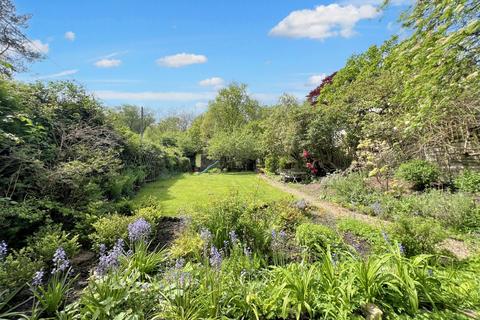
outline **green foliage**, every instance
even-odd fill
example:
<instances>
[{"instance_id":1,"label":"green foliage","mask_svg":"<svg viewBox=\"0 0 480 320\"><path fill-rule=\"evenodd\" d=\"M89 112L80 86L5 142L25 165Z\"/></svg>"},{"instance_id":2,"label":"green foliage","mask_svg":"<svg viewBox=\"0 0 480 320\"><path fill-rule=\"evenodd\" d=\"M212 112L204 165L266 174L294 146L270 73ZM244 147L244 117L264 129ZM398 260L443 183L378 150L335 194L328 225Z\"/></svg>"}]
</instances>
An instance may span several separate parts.
<instances>
[{"instance_id":1,"label":"green foliage","mask_svg":"<svg viewBox=\"0 0 480 320\"><path fill-rule=\"evenodd\" d=\"M337 225L337 229L342 233L349 232L354 234L365 240L372 246L374 250L377 250L385 247L386 244L381 232L380 226L374 226L365 222L355 219L347 219L349 218L338 221Z\"/></svg>"},{"instance_id":2,"label":"green foliage","mask_svg":"<svg viewBox=\"0 0 480 320\"><path fill-rule=\"evenodd\" d=\"M411 256L428 253L435 253L437 250L437 245L446 238L446 233L435 220L418 218L418 217L404 217L396 221L392 229L394 238L404 247L405 253L407 256Z\"/></svg>"},{"instance_id":3,"label":"green foliage","mask_svg":"<svg viewBox=\"0 0 480 320\"><path fill-rule=\"evenodd\" d=\"M265 161L265 168L267 172L272 173L276 173L278 169L279 165L278 164L278 159L274 156L270 156L267 156L264 161Z\"/></svg>"},{"instance_id":4,"label":"green foliage","mask_svg":"<svg viewBox=\"0 0 480 320\"><path fill-rule=\"evenodd\" d=\"M459 189L461 191L467 192L476 193L480 192L480 172L476 171L469 170L465 170L455 178L454 183L455 187Z\"/></svg>"},{"instance_id":5,"label":"green foliage","mask_svg":"<svg viewBox=\"0 0 480 320\"><path fill-rule=\"evenodd\" d=\"M92 242L96 249L100 244L104 244L108 246L111 246L119 239L127 240L128 236L128 225L138 219L143 218L155 228L156 223L161 216L160 209L156 206L151 206L147 207L144 207L135 211L134 215L130 216L125 216L117 214L112 214L104 217L93 223L93 227L95 232L88 236Z\"/></svg>"},{"instance_id":6,"label":"green foliage","mask_svg":"<svg viewBox=\"0 0 480 320\"><path fill-rule=\"evenodd\" d=\"M73 290L73 284L76 279L69 276L70 269L62 273L56 273L49 279L47 284L36 287L31 287L34 296L39 304L40 311L36 311L49 316L53 316L57 311L61 310L71 294Z\"/></svg>"},{"instance_id":7,"label":"green foliage","mask_svg":"<svg viewBox=\"0 0 480 320\"><path fill-rule=\"evenodd\" d=\"M423 160L411 160L400 165L395 174L399 178L412 183L416 189L422 189L429 186L433 183L438 181L440 174L440 172L437 166L433 164Z\"/></svg>"},{"instance_id":8,"label":"green foliage","mask_svg":"<svg viewBox=\"0 0 480 320\"><path fill-rule=\"evenodd\" d=\"M299 244L308 248L313 251L318 250L318 246L325 251L329 246L333 246L339 243L339 239L337 234L331 229L323 225L310 223L303 223L298 226L296 230L296 238Z\"/></svg>"},{"instance_id":9,"label":"green foliage","mask_svg":"<svg viewBox=\"0 0 480 320\"><path fill-rule=\"evenodd\" d=\"M74 257L79 252L80 246L78 242L78 236L76 235L72 236L59 228L61 227L57 225L55 226L48 226L41 229L31 237L29 238L28 242L29 246L35 254L36 258L39 259L45 263L48 263L52 258L56 250L60 247L64 249L68 257Z\"/></svg>"},{"instance_id":10,"label":"green foliage","mask_svg":"<svg viewBox=\"0 0 480 320\"><path fill-rule=\"evenodd\" d=\"M35 254L30 247L26 247L8 254L4 260L5 261L0 261L0 290L16 288L24 286L26 283L30 282L35 272L41 269L44 265L42 261L36 259Z\"/></svg>"},{"instance_id":11,"label":"green foliage","mask_svg":"<svg viewBox=\"0 0 480 320\"><path fill-rule=\"evenodd\" d=\"M123 261L126 265L126 270L134 270L139 272L142 279L148 278L148 277L153 275L156 272L160 270L161 265L165 262L166 258L164 252L155 250L151 251L149 249L149 244L143 241L137 241L133 246L133 254Z\"/></svg>"}]
</instances>

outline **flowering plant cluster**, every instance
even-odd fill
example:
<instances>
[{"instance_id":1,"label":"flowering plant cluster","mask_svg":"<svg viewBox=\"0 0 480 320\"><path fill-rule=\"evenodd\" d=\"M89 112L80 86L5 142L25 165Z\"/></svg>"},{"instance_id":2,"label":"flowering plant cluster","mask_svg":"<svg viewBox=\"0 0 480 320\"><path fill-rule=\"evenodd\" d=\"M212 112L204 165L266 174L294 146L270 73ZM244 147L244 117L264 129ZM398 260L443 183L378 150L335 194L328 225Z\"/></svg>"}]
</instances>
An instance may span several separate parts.
<instances>
[{"instance_id":1,"label":"flowering plant cluster","mask_svg":"<svg viewBox=\"0 0 480 320\"><path fill-rule=\"evenodd\" d=\"M54 274L66 271L69 267L70 266L70 262L67 257L65 250L61 247L59 247L55 252L52 261L54 266L51 273Z\"/></svg>"},{"instance_id":2,"label":"flowering plant cluster","mask_svg":"<svg viewBox=\"0 0 480 320\"><path fill-rule=\"evenodd\" d=\"M131 242L135 242L141 240L146 241L148 238L151 232L151 225L144 218L140 218L133 222L128 225L128 233L129 239Z\"/></svg>"},{"instance_id":3,"label":"flowering plant cluster","mask_svg":"<svg viewBox=\"0 0 480 320\"><path fill-rule=\"evenodd\" d=\"M8 249L7 243L5 241L1 241L0 244L0 261L4 259L6 257Z\"/></svg>"},{"instance_id":4,"label":"flowering plant cluster","mask_svg":"<svg viewBox=\"0 0 480 320\"><path fill-rule=\"evenodd\" d=\"M314 175L318 174L318 170L315 166L315 162L311 155L307 150L303 150L303 154L302 155L305 160L306 162L307 160L306 166L311 172Z\"/></svg>"},{"instance_id":5,"label":"flowering plant cluster","mask_svg":"<svg viewBox=\"0 0 480 320\"><path fill-rule=\"evenodd\" d=\"M99 262L95 272L99 275L105 275L109 270L117 268L119 265L119 260L122 255L124 255L124 243L122 239L118 239L116 243L111 250L107 252L105 245L102 244L100 247L100 253Z\"/></svg>"}]
</instances>

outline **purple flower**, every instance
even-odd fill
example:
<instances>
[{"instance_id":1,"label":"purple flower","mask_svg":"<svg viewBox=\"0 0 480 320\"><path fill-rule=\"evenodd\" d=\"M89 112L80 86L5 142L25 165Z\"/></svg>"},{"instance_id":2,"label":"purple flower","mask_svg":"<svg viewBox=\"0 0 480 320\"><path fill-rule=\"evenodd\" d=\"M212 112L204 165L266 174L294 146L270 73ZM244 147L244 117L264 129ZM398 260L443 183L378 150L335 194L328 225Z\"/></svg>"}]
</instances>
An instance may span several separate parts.
<instances>
[{"instance_id":1,"label":"purple flower","mask_svg":"<svg viewBox=\"0 0 480 320\"><path fill-rule=\"evenodd\" d=\"M2 260L6 257L8 249L7 243L5 241L1 241L0 244L0 260Z\"/></svg>"},{"instance_id":2,"label":"purple flower","mask_svg":"<svg viewBox=\"0 0 480 320\"><path fill-rule=\"evenodd\" d=\"M400 253L403 255L405 254L405 248L400 242L398 245Z\"/></svg>"},{"instance_id":3,"label":"purple flower","mask_svg":"<svg viewBox=\"0 0 480 320\"><path fill-rule=\"evenodd\" d=\"M151 225L144 218L140 218L133 222L128 225L128 231L129 239L131 242L135 242L139 240L143 240L143 241L147 240L149 235L150 235L151 229Z\"/></svg>"},{"instance_id":4,"label":"purple flower","mask_svg":"<svg viewBox=\"0 0 480 320\"><path fill-rule=\"evenodd\" d=\"M382 230L382 232L381 232L384 239L387 244L390 244L390 240L387 233L386 232Z\"/></svg>"},{"instance_id":5,"label":"purple flower","mask_svg":"<svg viewBox=\"0 0 480 320\"><path fill-rule=\"evenodd\" d=\"M62 247L59 247L55 252L52 260L54 267L52 270L52 274L55 274L67 270L70 265L70 263L67 257L66 253Z\"/></svg>"},{"instance_id":6,"label":"purple flower","mask_svg":"<svg viewBox=\"0 0 480 320\"><path fill-rule=\"evenodd\" d=\"M237 236L234 230L233 230L229 232L229 237L232 244L233 245L234 245L239 241Z\"/></svg>"},{"instance_id":7,"label":"purple flower","mask_svg":"<svg viewBox=\"0 0 480 320\"><path fill-rule=\"evenodd\" d=\"M212 234L211 233L208 229L204 228L202 228L200 232L200 236L202 240L203 240L205 245L209 244L212 238Z\"/></svg>"},{"instance_id":8,"label":"purple flower","mask_svg":"<svg viewBox=\"0 0 480 320\"><path fill-rule=\"evenodd\" d=\"M182 258L178 259L177 258L175 265L175 269L178 269L176 270L183 268L185 264L185 260Z\"/></svg>"},{"instance_id":9,"label":"purple flower","mask_svg":"<svg viewBox=\"0 0 480 320\"><path fill-rule=\"evenodd\" d=\"M287 235L285 231L282 230L279 232L274 231L276 230L272 230L271 235L272 236L271 243L271 248L273 251L277 251L280 250L285 247L286 243L286 239Z\"/></svg>"},{"instance_id":10,"label":"purple flower","mask_svg":"<svg viewBox=\"0 0 480 320\"><path fill-rule=\"evenodd\" d=\"M428 269L427 272L430 277L434 276L433 275L433 270L432 269Z\"/></svg>"},{"instance_id":11,"label":"purple flower","mask_svg":"<svg viewBox=\"0 0 480 320\"><path fill-rule=\"evenodd\" d=\"M104 251L100 253L99 261L98 265L96 269L97 274L102 275L106 273L111 269L117 268L119 264L119 259L124 253L123 246L124 244L122 239L118 239L116 243L112 249L108 252Z\"/></svg>"},{"instance_id":12,"label":"purple flower","mask_svg":"<svg viewBox=\"0 0 480 320\"><path fill-rule=\"evenodd\" d=\"M32 285L35 287L37 287L41 285L43 281L44 273L43 269L38 270L40 271L35 272L35 273L32 279Z\"/></svg>"},{"instance_id":13,"label":"purple flower","mask_svg":"<svg viewBox=\"0 0 480 320\"><path fill-rule=\"evenodd\" d=\"M382 206L379 201L375 201L374 203L370 205L371 209L372 209L374 214L377 216L382 215L384 211Z\"/></svg>"},{"instance_id":14,"label":"purple flower","mask_svg":"<svg viewBox=\"0 0 480 320\"><path fill-rule=\"evenodd\" d=\"M213 268L217 270L217 271L220 270L222 262L222 256L221 254L216 247L212 245L210 251L210 264Z\"/></svg>"}]
</instances>

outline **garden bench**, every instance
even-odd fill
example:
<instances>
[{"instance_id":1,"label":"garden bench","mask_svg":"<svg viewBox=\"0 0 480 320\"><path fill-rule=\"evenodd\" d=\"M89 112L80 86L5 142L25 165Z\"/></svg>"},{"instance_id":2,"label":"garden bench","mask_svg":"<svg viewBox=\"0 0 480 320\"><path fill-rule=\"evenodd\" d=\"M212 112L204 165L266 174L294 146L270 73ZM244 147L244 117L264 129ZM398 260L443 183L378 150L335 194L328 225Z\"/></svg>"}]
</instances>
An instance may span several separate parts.
<instances>
[{"instance_id":1,"label":"garden bench","mask_svg":"<svg viewBox=\"0 0 480 320\"><path fill-rule=\"evenodd\" d=\"M284 171L279 173L282 179L282 181L287 182L291 181L296 183L303 180L307 175L305 172L301 171Z\"/></svg>"}]
</instances>

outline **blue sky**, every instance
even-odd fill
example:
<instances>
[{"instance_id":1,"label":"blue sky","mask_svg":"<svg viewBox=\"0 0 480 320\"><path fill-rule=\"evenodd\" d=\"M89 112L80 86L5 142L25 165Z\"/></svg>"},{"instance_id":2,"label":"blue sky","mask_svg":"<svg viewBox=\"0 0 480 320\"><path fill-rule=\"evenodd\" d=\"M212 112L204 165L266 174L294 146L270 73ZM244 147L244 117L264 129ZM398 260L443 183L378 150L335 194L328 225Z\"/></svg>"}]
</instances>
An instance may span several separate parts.
<instances>
[{"instance_id":1,"label":"blue sky","mask_svg":"<svg viewBox=\"0 0 480 320\"><path fill-rule=\"evenodd\" d=\"M407 8L406 1L397 0L383 12L376 11L380 0L313 1L301 0L279 1L245 1L205 0L201 1L121 0L88 0L76 1L54 0L16 0L17 12L33 14L27 34L37 49L43 51L48 58L31 65L28 72L17 75L17 79L28 81L40 80L44 81L72 79L83 85L109 106L130 103L147 106L160 116L177 112L201 112L220 87L233 81L248 84L249 92L265 104L272 104L284 92L303 98L324 75L331 73L342 67L350 55L363 51L373 44L379 44L401 30L396 22L401 11Z\"/></svg>"}]
</instances>

